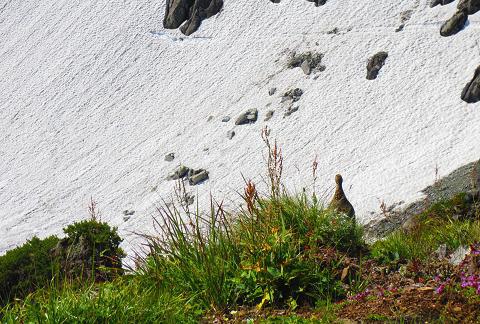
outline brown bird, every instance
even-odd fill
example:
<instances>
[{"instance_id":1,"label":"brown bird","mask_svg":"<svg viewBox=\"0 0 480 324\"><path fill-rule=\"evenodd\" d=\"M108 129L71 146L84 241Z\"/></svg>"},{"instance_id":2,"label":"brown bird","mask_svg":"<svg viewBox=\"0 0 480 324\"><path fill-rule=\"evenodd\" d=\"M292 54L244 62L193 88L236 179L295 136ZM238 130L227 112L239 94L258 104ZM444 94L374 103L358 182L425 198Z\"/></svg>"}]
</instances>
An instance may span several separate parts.
<instances>
[{"instance_id":1,"label":"brown bird","mask_svg":"<svg viewBox=\"0 0 480 324\"><path fill-rule=\"evenodd\" d=\"M345 213L348 217L354 218L355 212L353 207L346 197L342 187L343 179L341 175L338 173L335 177L336 185L336 190L332 200L328 206L338 212Z\"/></svg>"}]
</instances>

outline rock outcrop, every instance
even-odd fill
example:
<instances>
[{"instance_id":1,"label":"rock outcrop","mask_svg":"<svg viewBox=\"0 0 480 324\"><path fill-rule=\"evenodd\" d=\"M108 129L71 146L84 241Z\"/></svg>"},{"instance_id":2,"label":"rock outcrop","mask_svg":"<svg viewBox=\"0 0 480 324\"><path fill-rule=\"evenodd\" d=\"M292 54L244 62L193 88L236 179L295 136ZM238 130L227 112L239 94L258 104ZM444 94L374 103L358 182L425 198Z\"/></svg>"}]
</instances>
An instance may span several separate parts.
<instances>
[{"instance_id":1,"label":"rock outcrop","mask_svg":"<svg viewBox=\"0 0 480 324\"><path fill-rule=\"evenodd\" d=\"M258 110L256 109L251 109L242 114L238 117L235 123L235 125L244 125L253 123L257 121L258 115Z\"/></svg>"},{"instance_id":2,"label":"rock outcrop","mask_svg":"<svg viewBox=\"0 0 480 324\"><path fill-rule=\"evenodd\" d=\"M464 88L461 95L461 99L466 102L469 103L474 103L480 101L480 65L476 70L473 78Z\"/></svg>"},{"instance_id":3,"label":"rock outcrop","mask_svg":"<svg viewBox=\"0 0 480 324\"><path fill-rule=\"evenodd\" d=\"M432 8L438 5L442 5L442 6L450 3L456 0L432 0L431 4L430 2L430 7L432 7Z\"/></svg>"},{"instance_id":4,"label":"rock outcrop","mask_svg":"<svg viewBox=\"0 0 480 324\"><path fill-rule=\"evenodd\" d=\"M369 80L373 80L377 78L379 72L385 63L386 60L388 56L388 53L384 52L379 52L370 58L367 65L367 77L365 77Z\"/></svg>"},{"instance_id":5,"label":"rock outcrop","mask_svg":"<svg viewBox=\"0 0 480 324\"><path fill-rule=\"evenodd\" d=\"M182 33L188 36L195 32L200 26L202 21L215 15L223 8L223 0L166 0L166 10L163 22L163 27L170 29L175 29L180 27Z\"/></svg>"},{"instance_id":6,"label":"rock outcrop","mask_svg":"<svg viewBox=\"0 0 480 324\"><path fill-rule=\"evenodd\" d=\"M466 10L468 15L470 15L474 14L479 11L480 11L480 0L460 0L457 6L458 10Z\"/></svg>"},{"instance_id":7,"label":"rock outcrop","mask_svg":"<svg viewBox=\"0 0 480 324\"><path fill-rule=\"evenodd\" d=\"M457 33L463 29L467 21L468 17L467 11L466 10L462 10L457 12L441 26L440 33L440 35L446 37L451 36Z\"/></svg>"}]
</instances>

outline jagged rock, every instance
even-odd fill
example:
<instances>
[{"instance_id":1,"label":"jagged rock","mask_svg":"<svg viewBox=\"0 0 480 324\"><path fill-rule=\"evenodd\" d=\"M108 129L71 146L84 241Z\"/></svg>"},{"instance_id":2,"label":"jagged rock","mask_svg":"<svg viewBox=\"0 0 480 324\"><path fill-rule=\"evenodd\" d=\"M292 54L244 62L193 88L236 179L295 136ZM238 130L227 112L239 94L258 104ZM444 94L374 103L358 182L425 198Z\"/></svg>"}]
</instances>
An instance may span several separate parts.
<instances>
[{"instance_id":1,"label":"jagged rock","mask_svg":"<svg viewBox=\"0 0 480 324\"><path fill-rule=\"evenodd\" d=\"M458 10L466 10L467 14L470 15L474 14L479 11L480 11L480 0L460 0L457 6Z\"/></svg>"},{"instance_id":2,"label":"jagged rock","mask_svg":"<svg viewBox=\"0 0 480 324\"><path fill-rule=\"evenodd\" d=\"M188 177L189 183L191 185L196 185L208 179L209 177L209 175L207 171L203 169L199 169L201 170L190 170Z\"/></svg>"},{"instance_id":3,"label":"jagged rock","mask_svg":"<svg viewBox=\"0 0 480 324\"><path fill-rule=\"evenodd\" d=\"M270 88L269 91L269 95L271 96L275 94L277 89L278 88Z\"/></svg>"},{"instance_id":4,"label":"jagged rock","mask_svg":"<svg viewBox=\"0 0 480 324\"><path fill-rule=\"evenodd\" d=\"M321 64L324 55L321 53L306 52L306 53L297 54L293 54L290 58L287 64L289 68L293 68L300 67L307 75L313 72L317 71L321 72L325 70L325 66Z\"/></svg>"},{"instance_id":5,"label":"jagged rock","mask_svg":"<svg viewBox=\"0 0 480 324\"><path fill-rule=\"evenodd\" d=\"M275 3L280 3L280 0L270 0L270 2Z\"/></svg>"},{"instance_id":6,"label":"jagged rock","mask_svg":"<svg viewBox=\"0 0 480 324\"><path fill-rule=\"evenodd\" d=\"M190 170L189 168L183 165L180 165L176 170L167 177L168 180L176 180L181 179L187 176Z\"/></svg>"},{"instance_id":7,"label":"jagged rock","mask_svg":"<svg viewBox=\"0 0 480 324\"><path fill-rule=\"evenodd\" d=\"M166 0L166 10L163 22L164 27L170 29L175 29L180 27L180 29L186 36L190 35L200 27L202 20L209 18L212 16L217 14L223 7L223 0Z\"/></svg>"},{"instance_id":8,"label":"jagged rock","mask_svg":"<svg viewBox=\"0 0 480 324\"><path fill-rule=\"evenodd\" d=\"M432 0L430 4L431 9L432 8L438 5L442 5L442 6L450 3L456 0Z\"/></svg>"},{"instance_id":9,"label":"jagged rock","mask_svg":"<svg viewBox=\"0 0 480 324\"><path fill-rule=\"evenodd\" d=\"M288 91L284 94L282 98L282 102L288 101L290 100L293 102L300 100L300 99L303 94L303 90L299 88L295 88Z\"/></svg>"},{"instance_id":10,"label":"jagged rock","mask_svg":"<svg viewBox=\"0 0 480 324\"><path fill-rule=\"evenodd\" d=\"M342 187L343 179L341 175L337 174L335 178L336 186L336 190L331 202L330 201L329 207L339 212L344 213L351 218L355 218L355 212L353 207L346 197Z\"/></svg>"},{"instance_id":11,"label":"jagged rock","mask_svg":"<svg viewBox=\"0 0 480 324\"><path fill-rule=\"evenodd\" d=\"M268 111L264 120L264 121L268 121L273 117L274 113L274 112L275 111L271 110L269 111Z\"/></svg>"},{"instance_id":12,"label":"jagged rock","mask_svg":"<svg viewBox=\"0 0 480 324\"><path fill-rule=\"evenodd\" d=\"M235 131L231 130L230 129L227 133L227 138L231 140L235 135Z\"/></svg>"},{"instance_id":13,"label":"jagged rock","mask_svg":"<svg viewBox=\"0 0 480 324\"><path fill-rule=\"evenodd\" d=\"M379 72L385 63L386 60L388 56L388 53L384 52L379 52L370 58L367 65L367 77L365 77L369 80L373 80L377 78Z\"/></svg>"},{"instance_id":14,"label":"jagged rock","mask_svg":"<svg viewBox=\"0 0 480 324\"><path fill-rule=\"evenodd\" d=\"M174 160L175 158L175 157L174 153L170 153L166 155L164 159L165 161L170 162Z\"/></svg>"},{"instance_id":15,"label":"jagged rock","mask_svg":"<svg viewBox=\"0 0 480 324\"><path fill-rule=\"evenodd\" d=\"M228 116L226 116L222 118L222 122L229 122L231 118Z\"/></svg>"},{"instance_id":16,"label":"jagged rock","mask_svg":"<svg viewBox=\"0 0 480 324\"><path fill-rule=\"evenodd\" d=\"M300 106L290 106L287 110L284 115L284 118L289 116L293 113L297 111L298 111L299 107Z\"/></svg>"},{"instance_id":17,"label":"jagged rock","mask_svg":"<svg viewBox=\"0 0 480 324\"><path fill-rule=\"evenodd\" d=\"M235 123L235 125L243 125L253 123L257 121L258 115L258 110L256 109L251 109L242 114L238 117Z\"/></svg>"},{"instance_id":18,"label":"jagged rock","mask_svg":"<svg viewBox=\"0 0 480 324\"><path fill-rule=\"evenodd\" d=\"M466 102L469 103L474 103L480 101L480 65L476 70L473 78L464 88L461 95L461 99Z\"/></svg>"},{"instance_id":19,"label":"jagged rock","mask_svg":"<svg viewBox=\"0 0 480 324\"><path fill-rule=\"evenodd\" d=\"M448 20L441 26L440 33L441 36L446 37L451 36L457 33L463 29L468 18L468 15L465 9L457 12Z\"/></svg>"}]
</instances>

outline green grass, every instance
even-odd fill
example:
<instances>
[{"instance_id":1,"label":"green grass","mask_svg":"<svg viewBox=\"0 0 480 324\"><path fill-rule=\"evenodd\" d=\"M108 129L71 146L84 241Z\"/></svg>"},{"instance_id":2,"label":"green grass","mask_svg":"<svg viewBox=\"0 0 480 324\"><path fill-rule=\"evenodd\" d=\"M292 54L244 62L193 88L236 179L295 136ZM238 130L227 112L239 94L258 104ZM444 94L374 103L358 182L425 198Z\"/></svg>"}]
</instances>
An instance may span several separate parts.
<instances>
[{"instance_id":1,"label":"green grass","mask_svg":"<svg viewBox=\"0 0 480 324\"><path fill-rule=\"evenodd\" d=\"M408 230L400 229L387 236L386 238L375 243L371 249L371 254L373 258L383 262L418 260L427 260L441 244L446 244L448 251L452 252L460 246L468 245L480 240L480 221L478 217L472 217L468 219L461 217L467 213L469 207L464 204L463 194L460 194L450 200L442 201L435 204L423 213L415 216L415 226Z\"/></svg>"},{"instance_id":2,"label":"green grass","mask_svg":"<svg viewBox=\"0 0 480 324\"><path fill-rule=\"evenodd\" d=\"M198 301L202 306L222 310L237 305L256 305L260 307L267 305L286 306L301 302L314 304L317 300L334 299L345 296L340 282L336 277L336 271L341 268L343 255L358 253L363 248L362 231L354 222L344 215L322 208L319 204L310 202L304 196L294 197L284 195L276 199L256 199L250 203L250 209L232 217L226 215L221 206L212 206L209 219L205 219L195 212L183 212L172 207L163 209L158 224L161 231L158 236L148 238L152 251L139 272L150 281L160 282L163 287L185 295L188 299ZM333 253L330 259L325 258L325 251L329 247Z\"/></svg>"},{"instance_id":3,"label":"green grass","mask_svg":"<svg viewBox=\"0 0 480 324\"><path fill-rule=\"evenodd\" d=\"M30 323L160 323L195 323L197 319L195 308L188 305L180 296L176 297L169 294L160 293L153 287L145 286L134 278L124 278L112 282L86 286L79 288L66 284L59 287L52 285L47 288L39 290L25 299L9 305L0 314L1 323L17 323L21 322Z\"/></svg>"}]
</instances>

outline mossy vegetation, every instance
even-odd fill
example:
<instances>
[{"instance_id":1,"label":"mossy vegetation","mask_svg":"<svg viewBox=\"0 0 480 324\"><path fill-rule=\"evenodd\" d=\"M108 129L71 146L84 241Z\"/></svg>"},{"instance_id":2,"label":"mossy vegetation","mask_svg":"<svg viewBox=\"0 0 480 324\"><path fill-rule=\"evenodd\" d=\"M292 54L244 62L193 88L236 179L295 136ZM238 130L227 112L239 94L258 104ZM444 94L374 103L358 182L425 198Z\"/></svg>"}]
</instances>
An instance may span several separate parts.
<instances>
[{"instance_id":1,"label":"mossy vegetation","mask_svg":"<svg viewBox=\"0 0 480 324\"><path fill-rule=\"evenodd\" d=\"M448 251L452 252L461 246L467 246L475 242L480 240L480 214L474 201L469 201L467 193L461 193L448 200L444 200L434 204L425 211L420 214L415 216L409 229L400 229L390 234L386 238L375 243L371 248L371 253L372 257L382 262L421 260L425 260L430 257L438 249L440 245L445 244Z\"/></svg>"}]
</instances>

